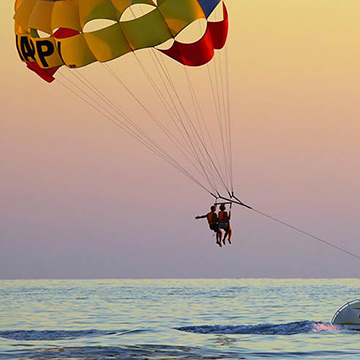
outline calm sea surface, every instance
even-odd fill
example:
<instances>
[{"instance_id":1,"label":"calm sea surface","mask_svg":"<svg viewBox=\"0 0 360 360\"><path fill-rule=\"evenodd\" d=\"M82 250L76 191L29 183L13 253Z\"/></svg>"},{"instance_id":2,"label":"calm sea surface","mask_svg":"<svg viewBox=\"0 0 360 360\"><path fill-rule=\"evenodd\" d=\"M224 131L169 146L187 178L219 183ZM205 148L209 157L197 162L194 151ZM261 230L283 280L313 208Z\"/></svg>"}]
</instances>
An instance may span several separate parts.
<instances>
[{"instance_id":1,"label":"calm sea surface","mask_svg":"<svg viewBox=\"0 0 360 360\"><path fill-rule=\"evenodd\" d=\"M360 359L360 332L338 329L330 324L333 313L344 303L360 296L360 280L269 280L234 279L226 280L68 280L0 281L0 359L211 359Z\"/></svg>"}]
</instances>

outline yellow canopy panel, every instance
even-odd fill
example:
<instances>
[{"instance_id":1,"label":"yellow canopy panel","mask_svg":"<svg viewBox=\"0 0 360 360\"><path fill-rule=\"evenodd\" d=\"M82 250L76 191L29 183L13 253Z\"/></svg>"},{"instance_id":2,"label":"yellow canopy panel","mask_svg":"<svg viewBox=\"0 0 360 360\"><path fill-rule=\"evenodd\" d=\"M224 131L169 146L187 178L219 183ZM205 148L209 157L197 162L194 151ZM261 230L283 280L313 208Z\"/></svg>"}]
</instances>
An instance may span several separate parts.
<instances>
[{"instance_id":1,"label":"yellow canopy panel","mask_svg":"<svg viewBox=\"0 0 360 360\"><path fill-rule=\"evenodd\" d=\"M198 1L194 0L158 0L156 4L151 0L15 0L15 32L17 36L17 46L21 59L26 62L36 62L40 68L46 69L64 64L69 67L81 67L96 61L105 62L111 60L138 49L157 46L174 37L187 26L196 20L206 17L203 10ZM131 7L140 4L151 5L154 9L141 15L137 12L137 16L130 20L122 20L121 16L126 11L132 11ZM113 24L84 33L84 26L92 20L111 20ZM44 32L49 35L45 39L41 39L38 31Z\"/></svg>"}]
</instances>

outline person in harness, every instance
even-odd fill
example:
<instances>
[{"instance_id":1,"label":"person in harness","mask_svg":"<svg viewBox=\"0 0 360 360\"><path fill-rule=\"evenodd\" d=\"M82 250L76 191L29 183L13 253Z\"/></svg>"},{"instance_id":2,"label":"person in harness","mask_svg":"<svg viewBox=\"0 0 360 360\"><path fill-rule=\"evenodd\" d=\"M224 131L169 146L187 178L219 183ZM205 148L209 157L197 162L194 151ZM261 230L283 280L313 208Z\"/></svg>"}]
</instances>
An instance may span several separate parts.
<instances>
[{"instance_id":1,"label":"person in harness","mask_svg":"<svg viewBox=\"0 0 360 360\"><path fill-rule=\"evenodd\" d=\"M232 229L230 225L231 213L231 203L229 214L226 210L225 204L221 204L220 206L220 210L218 214L218 221L220 232L222 228L225 232L223 240L223 243L225 246L226 238L228 238L229 245L230 243L231 245ZM221 241L221 236L220 239Z\"/></svg>"},{"instance_id":2,"label":"person in harness","mask_svg":"<svg viewBox=\"0 0 360 360\"><path fill-rule=\"evenodd\" d=\"M221 248L222 244L221 243L222 233L221 229L219 227L218 217L216 213L216 206L214 205L215 206L211 206L211 212L208 213L208 214L200 216L196 216L195 219L200 219L207 218L208 224L209 224L209 228L216 233L216 242Z\"/></svg>"}]
</instances>

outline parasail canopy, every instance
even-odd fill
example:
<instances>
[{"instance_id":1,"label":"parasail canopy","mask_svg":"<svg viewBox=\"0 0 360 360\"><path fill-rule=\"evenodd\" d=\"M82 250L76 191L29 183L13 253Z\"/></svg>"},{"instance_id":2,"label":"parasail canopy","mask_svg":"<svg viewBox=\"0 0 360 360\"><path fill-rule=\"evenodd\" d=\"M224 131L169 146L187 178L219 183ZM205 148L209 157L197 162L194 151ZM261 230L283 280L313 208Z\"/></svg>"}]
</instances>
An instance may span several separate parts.
<instances>
[{"instance_id":1,"label":"parasail canopy","mask_svg":"<svg viewBox=\"0 0 360 360\"><path fill-rule=\"evenodd\" d=\"M215 50L224 49L228 33L228 13L223 0L15 0L15 23L16 45L21 60L26 63L27 67L49 83L54 82L56 73L57 81L94 109L214 196L219 195L219 185L229 194L233 193L232 178L228 68L227 59L213 62L213 71L207 66L208 89L211 89L212 98L208 97L206 102L201 103L197 97L202 91L196 91L187 67L198 68L209 63L214 58ZM97 62L101 63L103 67L130 96L144 113L171 143L172 150L165 148L162 142L153 138L125 108L126 103L117 104L86 76L80 70L72 71ZM133 54L132 60L146 76L143 85L149 84L160 102L160 106L167 114L165 119L154 113L142 98L133 91L134 84L126 84L123 79L127 69L123 67L124 61L116 61L121 68L119 73L107 63L128 54ZM184 87L177 87L163 55L172 59L183 69L187 84L184 95L180 94ZM137 54L140 49L149 49L150 58L144 61ZM205 119L204 110L209 110L209 104L213 109L211 119ZM219 129L211 134L212 120L216 120L214 124ZM179 159L173 150L180 154ZM56 72L63 67L64 71Z\"/></svg>"},{"instance_id":2,"label":"parasail canopy","mask_svg":"<svg viewBox=\"0 0 360 360\"><path fill-rule=\"evenodd\" d=\"M16 44L20 58L32 70L36 72L45 80L49 82L54 80L53 74L62 66L66 66L70 68L79 68L95 62L107 62L139 49L156 47L166 45L158 50L186 66L199 66L207 63L214 57L214 50L223 48L226 42L228 30L228 17L224 3L224 18L220 21L215 22L209 21L209 17L222 0L158 0L155 4L154 0L17 0L15 6L15 22ZM183 43L177 39L188 26L201 19L207 22L202 37L189 43ZM90 27L100 21L107 21L107 26L99 28ZM136 11L140 5L143 12Z\"/></svg>"}]
</instances>

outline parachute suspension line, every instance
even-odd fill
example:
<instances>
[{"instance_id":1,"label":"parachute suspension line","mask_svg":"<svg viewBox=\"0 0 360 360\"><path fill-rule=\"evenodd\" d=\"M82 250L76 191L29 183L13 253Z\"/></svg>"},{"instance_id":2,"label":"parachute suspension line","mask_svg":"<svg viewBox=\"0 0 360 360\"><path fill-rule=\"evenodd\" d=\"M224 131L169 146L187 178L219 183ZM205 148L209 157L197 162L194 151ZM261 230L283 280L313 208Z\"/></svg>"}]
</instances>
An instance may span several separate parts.
<instances>
[{"instance_id":1,"label":"parachute suspension line","mask_svg":"<svg viewBox=\"0 0 360 360\"><path fill-rule=\"evenodd\" d=\"M177 109L169 93L165 83L164 82L160 74L161 79L166 90L172 102L173 107L171 107L171 106L161 91L156 85L153 79L149 73L143 65L140 60L137 56L135 52L133 52L134 56L135 56L136 60L156 93L167 111L171 119L177 128L179 132L185 141L186 142L188 142L178 125L173 116L177 117L179 121L181 121L181 117L179 113L178 114ZM135 17L136 17L133 9L131 6L130 10L135 19ZM141 6L141 9L144 16L145 14L143 8ZM188 145L191 149L191 145L189 142ZM192 155L196 158L196 154ZM153 56L151 52L150 52L151 55L153 59ZM173 113L172 115L170 111L174 112ZM156 62L154 61L154 62L156 66Z\"/></svg>"},{"instance_id":2,"label":"parachute suspension line","mask_svg":"<svg viewBox=\"0 0 360 360\"><path fill-rule=\"evenodd\" d=\"M222 185L226 191L228 191L228 187L227 182L225 177L225 179L219 170L218 165L216 165L206 145L206 143L204 139L202 139L198 132L195 128L192 122L190 121L191 124L194 128L196 134L199 139L204 150L211 164L213 171L215 171L215 175L217 175L218 179L218 180ZM184 64L184 68L186 72L186 67ZM187 114L186 114L189 119L190 119L189 115ZM190 89L190 93L191 95L191 91ZM199 108L200 110L200 105Z\"/></svg>"},{"instance_id":3,"label":"parachute suspension line","mask_svg":"<svg viewBox=\"0 0 360 360\"><path fill-rule=\"evenodd\" d=\"M301 229L276 218L256 209L251 209L255 212L269 219L298 232L326 245L342 252L352 256L360 260L360 256L354 253L344 249L325 240L317 236L311 234Z\"/></svg>"},{"instance_id":4,"label":"parachute suspension line","mask_svg":"<svg viewBox=\"0 0 360 360\"><path fill-rule=\"evenodd\" d=\"M221 135L221 141L223 152L223 164L227 178L228 179L227 157L225 143L223 127L223 116L222 116L219 91L218 82L217 66L216 62L216 58L214 56L213 62L215 81L213 81L213 74L212 76L210 71L209 73L210 79L212 91L213 91L214 103L216 107L218 117L217 117L220 135ZM208 70L210 67L210 65L208 65Z\"/></svg>"},{"instance_id":5,"label":"parachute suspension line","mask_svg":"<svg viewBox=\"0 0 360 360\"><path fill-rule=\"evenodd\" d=\"M133 137L158 155L161 156L155 149L148 144L135 133L134 134L133 130L113 119L114 115L108 111L100 104L89 95L81 89L76 85L69 79L62 74L58 74L62 76L74 86L83 93L84 96L80 95L77 91L74 90L69 86L64 83L59 79L58 80L59 83L70 91L79 98L85 102L90 106L109 120L119 127L129 135ZM93 102L100 106L100 108L96 107L92 102ZM86 99L87 96L90 99Z\"/></svg>"},{"instance_id":6,"label":"parachute suspension line","mask_svg":"<svg viewBox=\"0 0 360 360\"><path fill-rule=\"evenodd\" d=\"M356 258L360 260L360 255L353 252L349 251L321 238L310 233L286 222L263 212L245 204L234 195L230 199L220 196L219 198L233 203L234 204L245 207L253 211L258 214L271 220L293 230L302 234L325 245L333 248L346 254Z\"/></svg>"},{"instance_id":7,"label":"parachute suspension line","mask_svg":"<svg viewBox=\"0 0 360 360\"><path fill-rule=\"evenodd\" d=\"M195 129L185 108L181 102L180 97L177 93L175 86L167 69L165 64L161 64L161 63L156 55L154 61L157 68L158 73L162 80L173 103L176 108L179 115L179 121L184 132L187 137L193 146L196 154L198 163L204 172L207 179L212 188L213 192L218 192L216 181L212 173L212 166L210 162L208 157L204 153L199 143L199 138L196 137L195 133ZM187 120L187 126L184 121L184 118ZM184 117L180 114L182 109ZM179 106L180 110L176 107Z\"/></svg>"},{"instance_id":8,"label":"parachute suspension line","mask_svg":"<svg viewBox=\"0 0 360 360\"><path fill-rule=\"evenodd\" d=\"M151 56L155 65L160 78L167 93L175 109L178 116L178 119L185 134L189 140L192 144L196 145L195 148L198 159L201 166L205 162L209 166L208 160L201 151L201 150L195 136L194 137L194 132L191 126L189 130L185 124L181 115L181 111L177 109L176 100L172 94L170 90L174 93L176 98L176 91L175 86L167 69L165 64L161 63L154 50L151 52ZM187 116L186 112L183 106L183 113ZM199 158L201 155L202 161ZM190 134L191 131L192 137ZM189 119L188 124L189 126ZM179 97L178 99L179 103Z\"/></svg>"},{"instance_id":9,"label":"parachute suspension line","mask_svg":"<svg viewBox=\"0 0 360 360\"><path fill-rule=\"evenodd\" d=\"M222 101L223 113L225 133L225 141L226 139L225 145L227 148L227 157L226 159L228 167L229 183L232 192L233 190L233 185L232 172L231 168L232 168L230 160L232 159L230 155L231 151L231 143L230 139L231 135L230 130L230 121L229 112L227 108L230 100L226 100L227 95L227 90L226 83L224 86L224 78L226 80L226 73L225 68L227 64L223 65L224 55L224 50L219 55L219 65L220 79L221 87Z\"/></svg>"},{"instance_id":10,"label":"parachute suspension line","mask_svg":"<svg viewBox=\"0 0 360 360\"><path fill-rule=\"evenodd\" d=\"M222 51L219 51L219 60L220 74L224 112L225 125L227 137L228 153L228 157L227 159L228 163L229 177L231 189L231 192L228 192L230 196L234 193L233 174L233 166L232 143L231 118L230 105L230 92L229 69L229 64L228 47L229 46L225 45ZM216 20L220 21L224 19L224 11L222 11L222 18ZM225 79L225 87L224 84L223 79ZM224 67L222 63L224 59ZM222 74L225 73L225 76Z\"/></svg>"},{"instance_id":11,"label":"parachute suspension line","mask_svg":"<svg viewBox=\"0 0 360 360\"><path fill-rule=\"evenodd\" d=\"M227 158L224 146L224 140L222 141L224 158L222 162L219 161L218 153L215 149L213 139L210 135L208 126L207 122L204 117L198 98L191 80L187 66L183 66L185 72L187 83L188 83L189 93L191 96L197 120L197 122L200 132L202 145L206 144L204 147L212 163L212 167L214 168L215 172L226 192L230 195L229 185L231 186L231 190L233 193L232 184L232 180L230 176L229 177L230 172L226 171L226 164ZM220 116L219 105L220 101L216 102L213 87L212 85L212 90L213 94L215 110L217 114L217 117L219 120ZM225 112L225 108L224 91L222 91L223 96L223 100L224 114ZM203 32L199 22L199 35ZM205 136L203 130L203 126L205 129L207 137ZM209 77L212 82L212 77L209 72ZM220 131L221 129L221 122L218 120L220 125ZM208 151L208 145L210 142L210 148ZM222 83L222 72L220 78ZM218 81L216 78L216 83L218 87ZM223 171L223 166L225 167L225 171ZM218 100L219 98L219 90L218 92ZM225 181L223 175L225 175ZM218 195L220 193L217 191ZM209 67L209 64L206 65ZM215 158L215 161L212 159ZM223 89L223 83L222 86Z\"/></svg>"},{"instance_id":12,"label":"parachute suspension line","mask_svg":"<svg viewBox=\"0 0 360 360\"><path fill-rule=\"evenodd\" d=\"M224 174L228 174L227 166L225 145L223 132L222 127L222 118L220 112L219 103L220 102L216 99L220 97L215 95L215 89L209 64L206 65L208 71L208 75L213 99L215 110L217 115L217 119L221 141L223 153L223 160ZM229 191L229 186L225 186L226 190Z\"/></svg>"},{"instance_id":13,"label":"parachute suspension line","mask_svg":"<svg viewBox=\"0 0 360 360\"><path fill-rule=\"evenodd\" d=\"M188 146L193 152L193 156L195 160L201 168L204 174L203 175L206 179L212 189L216 191L216 187L214 183L208 175L209 170L206 171L203 162L200 160L199 153L205 162L206 160L200 150L199 152L199 146L194 144L194 139L190 136L180 113L163 77L163 75L159 69L158 63L161 65L157 57L156 57L154 49L150 49L150 54L165 89L169 97L173 107L171 107L151 76L134 52L133 52L137 61L142 69L148 80L168 112L172 120L183 139L187 142ZM167 78L174 92L174 87L166 68L166 64L164 66L168 75ZM173 117L169 111L171 109L173 113L178 120L179 121L175 121ZM179 128L178 122L180 123L182 127L183 131ZM133 10L131 7L131 12L135 18L135 15ZM144 15L143 7L141 9ZM167 102L167 106L163 103ZM183 107L184 113L186 109Z\"/></svg>"},{"instance_id":14,"label":"parachute suspension line","mask_svg":"<svg viewBox=\"0 0 360 360\"><path fill-rule=\"evenodd\" d=\"M120 122L119 125L119 119L113 119L114 115L112 114L83 90L73 83L70 79L66 78L63 74L61 74L71 83L86 96L90 98L90 101L85 99L81 96L74 90L63 84L66 87L77 96L88 104L93 108L104 116L128 134L137 140L151 151L160 157L169 164L174 167L206 191L212 193L205 187L192 175L185 169L174 160L170 156L163 153L158 149L151 143L151 139L145 133L145 139L140 137L137 132L136 132L127 125ZM92 104L91 101L97 103L104 111L101 110ZM139 132L142 132L141 128ZM146 139L147 136L149 140Z\"/></svg>"},{"instance_id":15,"label":"parachute suspension line","mask_svg":"<svg viewBox=\"0 0 360 360\"><path fill-rule=\"evenodd\" d=\"M216 86L218 95L220 99L219 109L220 108L221 119L223 122L224 144L225 150L225 159L227 171L228 180L229 186L231 183L230 167L229 158L230 158L229 153L229 146L228 137L229 139L227 115L225 103L225 93L224 88L222 62L222 57L220 53L219 56L214 59L214 63L217 81L216 82ZM217 65L218 62L218 66ZM218 67L218 71L217 68Z\"/></svg>"},{"instance_id":16,"label":"parachute suspension line","mask_svg":"<svg viewBox=\"0 0 360 360\"><path fill-rule=\"evenodd\" d=\"M149 109L143 104L129 88L114 71L106 64L102 64L106 69L124 88L135 100L144 110L150 117L163 131L170 139L178 149L202 176L203 176L199 171L194 162L190 159L188 155L193 156L189 151L187 147L178 140L171 132L161 121L161 120L151 113Z\"/></svg>"},{"instance_id":17,"label":"parachute suspension line","mask_svg":"<svg viewBox=\"0 0 360 360\"><path fill-rule=\"evenodd\" d=\"M168 137L171 141L189 162L199 174L202 178L204 175L200 172L198 168L189 156L193 155L188 151L187 147L182 144L170 131L161 121L161 120L151 113L151 111L147 108L121 79L109 65L105 63L102 63L103 66L108 72L133 98L144 110L149 116L156 124Z\"/></svg>"},{"instance_id":18,"label":"parachute suspension line","mask_svg":"<svg viewBox=\"0 0 360 360\"><path fill-rule=\"evenodd\" d=\"M203 153L199 144L196 140L197 147L200 154L203 160L206 164L206 168L209 178L211 178L213 185L213 191L217 193L219 192L217 188L217 183L221 184L221 175L219 172L215 174L213 168L216 172L216 165L212 164L211 156ZM164 75L169 85L174 94L178 97L178 102L180 102L180 97L178 96L176 88L168 70L162 56L157 56L154 51L155 60L154 60L158 70L159 75L163 80L165 86L167 86L166 82L163 78ZM200 135L198 132L198 138L205 148L207 147L203 145L206 143L200 126ZM190 128L192 131L192 135L197 139L195 135L194 136L195 128L191 122ZM190 118L184 108L183 109L184 113L188 120L189 125L190 123ZM196 115L198 117L197 109L195 109ZM182 107L184 105L180 104Z\"/></svg>"},{"instance_id":19,"label":"parachute suspension line","mask_svg":"<svg viewBox=\"0 0 360 360\"><path fill-rule=\"evenodd\" d=\"M125 124L122 122L117 118L107 109L100 103L95 99L93 98L87 93L72 81L63 74L59 74L62 76L75 87L79 90L93 102L99 106L102 110L100 110L91 104L93 108L94 108L100 112L109 119L109 116L112 122L114 122L130 135L134 137L145 145L149 146L153 149L158 153L160 149L156 149L154 144L152 143L150 138L146 139L146 136L143 138L140 137L138 133L134 131L135 130L130 127L135 125L131 124L130 125ZM125 116L122 118L128 122L128 118L127 120ZM80 97L77 92L73 91L71 92L73 92ZM140 128L140 133L143 133L142 132ZM93 88L92 91L94 91ZM148 143L145 142L148 141Z\"/></svg>"},{"instance_id":20,"label":"parachute suspension line","mask_svg":"<svg viewBox=\"0 0 360 360\"><path fill-rule=\"evenodd\" d=\"M183 133L178 126L178 129L181 134L186 135L189 148L193 151L193 155L201 169L209 184L211 188L213 188L207 172L203 163L200 159L198 152L190 135L174 102L168 89L167 90L169 95L175 109L175 113L178 120L184 131ZM148 80L152 86L165 107L168 108L163 96L149 73L141 62L136 55L135 51L134 54L138 63Z\"/></svg>"},{"instance_id":21,"label":"parachute suspension line","mask_svg":"<svg viewBox=\"0 0 360 360\"><path fill-rule=\"evenodd\" d=\"M176 122L175 118L180 119L180 114L177 113L177 109L175 108L175 104L170 104L159 88L156 84L154 80L146 69L136 55L134 51L135 58L143 72L146 77L165 108L174 124L182 137L187 144L187 145L191 150L191 145L188 141L188 140L184 135L179 126L177 120ZM193 154L193 157L196 158L196 154ZM170 97L170 101L172 100Z\"/></svg>"},{"instance_id":22,"label":"parachute suspension line","mask_svg":"<svg viewBox=\"0 0 360 360\"><path fill-rule=\"evenodd\" d=\"M174 118L174 116L180 120L181 120L181 116L180 115L177 111L174 104L173 103L174 108L170 105L153 79L140 60L137 56L135 52L133 53L140 67L147 78L152 87L170 116L173 122L182 136L185 142L186 142L190 149L192 149L191 144L182 132L178 124ZM193 158L197 159L196 155L197 154L193 153ZM173 114L169 111L172 110Z\"/></svg>"},{"instance_id":23,"label":"parachute suspension line","mask_svg":"<svg viewBox=\"0 0 360 360\"><path fill-rule=\"evenodd\" d=\"M218 193L211 170L211 164L217 169L202 139L196 130L180 98L165 64L163 66L156 55L154 49L151 49L150 53L163 84L173 105L174 112L184 131L183 135L176 123L176 126L184 138L186 136L195 157L213 191ZM168 81L183 112L187 121L190 130L186 127L173 98L159 69L158 65L159 65ZM137 61L164 105L165 96L164 98L148 72L137 56L135 52L133 52ZM201 150L200 143L205 151L205 153ZM133 9L131 7L131 11L134 17L135 17ZM193 137L190 136L189 131L192 132ZM169 114L173 121L171 114ZM222 180L220 173L219 174ZM210 168L206 168L210 166Z\"/></svg>"},{"instance_id":24,"label":"parachute suspension line","mask_svg":"<svg viewBox=\"0 0 360 360\"><path fill-rule=\"evenodd\" d=\"M232 138L232 119L231 115L230 96L230 86L229 65L229 61L228 46L225 46L224 53L225 51L225 70L226 88L227 110L228 120L229 142L229 146L230 160L229 158L230 166L231 191L232 195L234 193L233 172L233 159Z\"/></svg>"},{"instance_id":25,"label":"parachute suspension line","mask_svg":"<svg viewBox=\"0 0 360 360\"><path fill-rule=\"evenodd\" d=\"M160 149L151 143L151 138L146 135L142 138L133 128L116 117L100 103L95 99L93 98L70 79L61 73L57 73L61 76L82 93L81 96L78 91L75 90L68 85L63 82L58 78L58 82L72 93L106 118L119 128L135 139L155 154L157 155L170 165L177 169L181 173L199 186L204 190L210 194L213 193L207 188L191 174L179 164L170 156L165 153L163 153L161 147ZM95 106L93 103L97 104L99 107ZM128 118L122 119L128 121Z\"/></svg>"},{"instance_id":26,"label":"parachute suspension line","mask_svg":"<svg viewBox=\"0 0 360 360\"><path fill-rule=\"evenodd\" d=\"M184 106L168 71L164 62L163 65L154 51L152 53L152 57L160 77L174 106L177 110L178 118L181 125L190 143L194 145L194 150L197 156L198 161L200 166L206 171L206 175L210 182L211 182L210 178L212 178L211 174L212 172L211 168L211 164L208 157L204 154L200 145L199 140L201 141L200 136L196 137L196 130L193 124L190 119L190 117ZM180 112L176 107L176 99L181 109L185 116L188 125L190 129L184 124L183 118L180 114ZM215 183L213 183L213 189L217 191ZM170 89L171 89L175 96L175 100L172 95Z\"/></svg>"},{"instance_id":27,"label":"parachute suspension line","mask_svg":"<svg viewBox=\"0 0 360 360\"><path fill-rule=\"evenodd\" d=\"M219 181L219 179L222 186L225 182L221 175L219 169L221 169L221 164L215 148L213 140L210 134L209 129L205 120L202 110L191 80L188 70L186 66L184 66L185 75L188 83L189 90L195 110L197 117L197 119L202 137L204 143L210 143L211 150L215 159L216 163L214 161L214 166L215 172L217 176L216 180ZM205 135L204 137L202 127L206 128L205 129L208 141L205 140ZM219 191L216 192L219 193Z\"/></svg>"},{"instance_id":28,"label":"parachute suspension line","mask_svg":"<svg viewBox=\"0 0 360 360\"><path fill-rule=\"evenodd\" d=\"M310 238L344 253L360 260L360 255L353 252L349 251L321 238L310 233L286 222L263 212L252 207L244 203L240 200L234 195L231 196L230 199L225 197L219 196L217 197L212 194L210 195L214 196L217 200L219 199L224 200L237 205L245 207L251 210L260 215L280 224L302 234Z\"/></svg>"},{"instance_id":29,"label":"parachute suspension line","mask_svg":"<svg viewBox=\"0 0 360 360\"><path fill-rule=\"evenodd\" d=\"M202 138L204 143L210 143L211 148L212 152L212 156L215 157L216 164L215 168L216 174L219 178L219 179L215 177L211 172L210 174L216 182L221 181L221 176L218 169L221 168L219 159L217 155L213 141L210 135L209 130L207 125L200 105L188 71L187 67L184 67L185 75L194 108L198 124L200 130L200 134ZM205 129L207 137L204 134L203 128ZM216 188L216 192L220 192L217 190Z\"/></svg>"},{"instance_id":30,"label":"parachute suspension line","mask_svg":"<svg viewBox=\"0 0 360 360\"><path fill-rule=\"evenodd\" d=\"M111 108L124 120L126 121L131 128L133 128L145 138L154 146L158 148L163 154L170 158L170 155L163 149L135 123L112 102L93 85L89 80L79 73L71 72L68 68L67 70L75 77L89 90L97 96L101 100ZM99 106L103 106L97 102L97 101L93 99ZM103 107L104 111L108 111L108 110Z\"/></svg>"},{"instance_id":31,"label":"parachute suspension line","mask_svg":"<svg viewBox=\"0 0 360 360\"><path fill-rule=\"evenodd\" d=\"M227 103L225 99L224 74L223 66L222 61L223 55L223 51L221 51L218 57L214 59L214 63L216 76L217 79L216 84L216 88L220 98L220 102L219 106L220 110L222 125L224 137L225 156L226 166L229 182L229 188L231 187L232 179L231 172L230 167L231 169L230 162L230 150L229 139L230 135L229 130L229 125L228 127L229 122L228 113L226 107Z\"/></svg>"},{"instance_id":32,"label":"parachute suspension line","mask_svg":"<svg viewBox=\"0 0 360 360\"><path fill-rule=\"evenodd\" d=\"M196 129L191 119L182 102L178 92L175 87L169 73L166 68L162 66L161 62L158 59L158 62L175 95L178 102L183 112L194 137L196 141L198 151L199 151L202 156L203 160L209 162L210 160L211 167L215 170L218 175L220 180L225 188L227 188L226 184L216 166L203 140Z\"/></svg>"},{"instance_id":33,"label":"parachute suspension line","mask_svg":"<svg viewBox=\"0 0 360 360\"><path fill-rule=\"evenodd\" d=\"M204 143L206 144L210 143L210 147L212 151L212 158L215 158L215 162L214 167L216 174L220 180L220 182L227 192L228 192L227 186L224 185L225 181L222 175L221 176L222 166L218 154L217 150L215 148L213 139L209 131L209 127L203 113L202 108L198 99L198 97L191 80L187 66L183 66L185 73L188 85L190 95L191 95L197 117L198 123L202 137ZM199 34L202 35L202 28L199 22L198 24ZM203 126L205 129L207 137L203 136ZM200 123L199 117L202 121ZM217 191L218 195L220 193Z\"/></svg>"}]
</instances>

